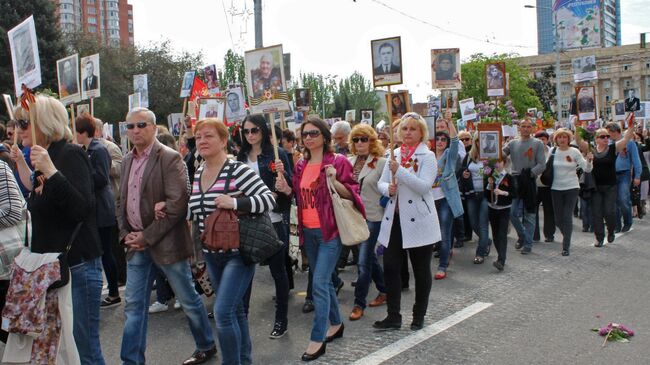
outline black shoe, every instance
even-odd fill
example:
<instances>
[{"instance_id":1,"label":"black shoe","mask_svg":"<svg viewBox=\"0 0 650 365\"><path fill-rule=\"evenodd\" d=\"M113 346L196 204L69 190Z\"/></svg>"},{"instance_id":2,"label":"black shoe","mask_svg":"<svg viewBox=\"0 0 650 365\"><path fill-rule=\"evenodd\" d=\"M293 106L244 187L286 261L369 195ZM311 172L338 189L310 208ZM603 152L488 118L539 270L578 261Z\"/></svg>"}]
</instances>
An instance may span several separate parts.
<instances>
[{"instance_id":1,"label":"black shoe","mask_svg":"<svg viewBox=\"0 0 650 365\"><path fill-rule=\"evenodd\" d=\"M343 337L344 329L345 328L343 323L341 323L341 325L337 331L332 335L330 336L326 336L326 338L325 342L331 342L336 339L341 338Z\"/></svg>"},{"instance_id":2,"label":"black shoe","mask_svg":"<svg viewBox=\"0 0 650 365\"><path fill-rule=\"evenodd\" d=\"M504 270L504 264L497 260L493 262L493 265L497 270L502 271Z\"/></svg>"},{"instance_id":3,"label":"black shoe","mask_svg":"<svg viewBox=\"0 0 650 365\"><path fill-rule=\"evenodd\" d=\"M357 283L356 281L353 281L353 283L352 281L350 285L353 287L356 287Z\"/></svg>"},{"instance_id":4,"label":"black shoe","mask_svg":"<svg viewBox=\"0 0 650 365\"><path fill-rule=\"evenodd\" d=\"M554 242L554 237L547 237L546 239L545 237L545 241L546 243L550 243Z\"/></svg>"},{"instance_id":5,"label":"black shoe","mask_svg":"<svg viewBox=\"0 0 650 365\"><path fill-rule=\"evenodd\" d=\"M609 232L607 236L607 242L609 243L613 243L615 239L615 233L611 232Z\"/></svg>"},{"instance_id":6,"label":"black shoe","mask_svg":"<svg viewBox=\"0 0 650 365\"><path fill-rule=\"evenodd\" d=\"M589 228L587 227L583 227L582 230L582 232L588 232L589 230Z\"/></svg>"},{"instance_id":7,"label":"black shoe","mask_svg":"<svg viewBox=\"0 0 650 365\"><path fill-rule=\"evenodd\" d=\"M410 287L408 283L404 284L402 284L402 291L408 291Z\"/></svg>"},{"instance_id":8,"label":"black shoe","mask_svg":"<svg viewBox=\"0 0 650 365\"><path fill-rule=\"evenodd\" d=\"M341 280L338 286L337 286L335 291L337 296L338 296L339 293L342 287L344 286L344 282Z\"/></svg>"},{"instance_id":9,"label":"black shoe","mask_svg":"<svg viewBox=\"0 0 650 365\"><path fill-rule=\"evenodd\" d=\"M101 301L100 308L107 308L115 306L121 304L121 298L118 296L114 298L112 298L109 296L107 296Z\"/></svg>"},{"instance_id":10,"label":"black shoe","mask_svg":"<svg viewBox=\"0 0 650 365\"><path fill-rule=\"evenodd\" d=\"M373 328L381 330L400 329L401 327L401 320L390 320L388 317L383 320L379 321L377 321L373 324Z\"/></svg>"},{"instance_id":11,"label":"black shoe","mask_svg":"<svg viewBox=\"0 0 650 365\"><path fill-rule=\"evenodd\" d=\"M461 248L465 245L464 244L462 240L456 240L453 245L454 248Z\"/></svg>"},{"instance_id":12,"label":"black shoe","mask_svg":"<svg viewBox=\"0 0 650 365\"><path fill-rule=\"evenodd\" d=\"M424 318L420 317L416 318L414 317L412 322L410 326L410 329L414 331L422 329L424 324Z\"/></svg>"},{"instance_id":13,"label":"black shoe","mask_svg":"<svg viewBox=\"0 0 650 365\"><path fill-rule=\"evenodd\" d=\"M283 337L287 332L287 324L286 322L276 321L273 329L269 336L269 338L273 339L277 339Z\"/></svg>"},{"instance_id":14,"label":"black shoe","mask_svg":"<svg viewBox=\"0 0 650 365\"><path fill-rule=\"evenodd\" d=\"M600 248L604 246L604 243L602 241L598 241L593 245L596 247Z\"/></svg>"},{"instance_id":15,"label":"black shoe","mask_svg":"<svg viewBox=\"0 0 650 365\"><path fill-rule=\"evenodd\" d=\"M532 252L532 248L530 247L523 247L520 252L523 255L530 254Z\"/></svg>"},{"instance_id":16,"label":"black shoe","mask_svg":"<svg viewBox=\"0 0 650 365\"><path fill-rule=\"evenodd\" d=\"M312 300L306 299L304 304L302 308L302 312L305 313L309 313L314 311L314 305Z\"/></svg>"},{"instance_id":17,"label":"black shoe","mask_svg":"<svg viewBox=\"0 0 650 365\"><path fill-rule=\"evenodd\" d=\"M317 359L324 354L325 354L326 348L326 344L324 341L321 346L316 352L312 354L308 354L307 352L303 353L301 360L306 362L308 361L312 361Z\"/></svg>"},{"instance_id":18,"label":"black shoe","mask_svg":"<svg viewBox=\"0 0 650 365\"><path fill-rule=\"evenodd\" d=\"M563 250L561 254L563 255L561 256L569 256L569 251L567 250Z\"/></svg>"},{"instance_id":19,"label":"black shoe","mask_svg":"<svg viewBox=\"0 0 650 365\"><path fill-rule=\"evenodd\" d=\"M516 244L515 245L515 249L517 250L522 249L523 245L523 241L521 240L517 240Z\"/></svg>"},{"instance_id":20,"label":"black shoe","mask_svg":"<svg viewBox=\"0 0 650 365\"><path fill-rule=\"evenodd\" d=\"M206 351L197 350L193 353L191 357L186 360L181 364L185 365L192 365L205 363L205 362L213 357L217 354L217 350L216 346Z\"/></svg>"},{"instance_id":21,"label":"black shoe","mask_svg":"<svg viewBox=\"0 0 650 365\"><path fill-rule=\"evenodd\" d=\"M630 231L631 227L631 225L624 225L621 229L621 233L624 233Z\"/></svg>"},{"instance_id":22,"label":"black shoe","mask_svg":"<svg viewBox=\"0 0 650 365\"><path fill-rule=\"evenodd\" d=\"M433 256L435 257L433 258L439 258L440 256L440 251L438 250L439 251L435 251Z\"/></svg>"},{"instance_id":23,"label":"black shoe","mask_svg":"<svg viewBox=\"0 0 650 365\"><path fill-rule=\"evenodd\" d=\"M209 312L207 316L208 316L209 319L214 319L214 312Z\"/></svg>"}]
</instances>

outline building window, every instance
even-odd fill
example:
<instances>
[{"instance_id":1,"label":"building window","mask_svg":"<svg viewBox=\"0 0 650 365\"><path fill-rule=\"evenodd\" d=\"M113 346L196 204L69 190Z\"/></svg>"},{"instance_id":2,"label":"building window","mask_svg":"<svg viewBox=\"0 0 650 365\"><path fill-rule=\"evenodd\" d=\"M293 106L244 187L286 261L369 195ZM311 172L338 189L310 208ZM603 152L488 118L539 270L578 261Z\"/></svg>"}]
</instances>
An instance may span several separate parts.
<instances>
[{"instance_id":1,"label":"building window","mask_svg":"<svg viewBox=\"0 0 650 365\"><path fill-rule=\"evenodd\" d=\"M88 14L96 14L96 8L94 7L88 7L87 10Z\"/></svg>"},{"instance_id":2,"label":"building window","mask_svg":"<svg viewBox=\"0 0 650 365\"><path fill-rule=\"evenodd\" d=\"M569 116L569 111L564 109L563 111L562 109L562 118L568 118Z\"/></svg>"},{"instance_id":3,"label":"building window","mask_svg":"<svg viewBox=\"0 0 650 365\"><path fill-rule=\"evenodd\" d=\"M97 22L96 18L94 17L88 17L87 20L88 23L91 24L96 24Z\"/></svg>"},{"instance_id":4,"label":"building window","mask_svg":"<svg viewBox=\"0 0 650 365\"><path fill-rule=\"evenodd\" d=\"M603 82L603 86L606 90L607 89L611 88L611 81L607 80Z\"/></svg>"},{"instance_id":5,"label":"building window","mask_svg":"<svg viewBox=\"0 0 650 365\"><path fill-rule=\"evenodd\" d=\"M88 32L91 33L96 33L97 30L95 26L88 26Z\"/></svg>"},{"instance_id":6,"label":"building window","mask_svg":"<svg viewBox=\"0 0 650 365\"><path fill-rule=\"evenodd\" d=\"M605 99L606 103L609 103L611 98L610 95L605 95Z\"/></svg>"},{"instance_id":7,"label":"building window","mask_svg":"<svg viewBox=\"0 0 650 365\"><path fill-rule=\"evenodd\" d=\"M631 86L631 80L625 80L624 83L626 89L630 88Z\"/></svg>"},{"instance_id":8,"label":"building window","mask_svg":"<svg viewBox=\"0 0 650 365\"><path fill-rule=\"evenodd\" d=\"M628 71L632 70L633 66L632 64L628 64L623 66L624 70L624 71Z\"/></svg>"},{"instance_id":9,"label":"building window","mask_svg":"<svg viewBox=\"0 0 650 365\"><path fill-rule=\"evenodd\" d=\"M610 116L611 114L611 107L607 106L605 109L605 114L606 116Z\"/></svg>"},{"instance_id":10,"label":"building window","mask_svg":"<svg viewBox=\"0 0 650 365\"><path fill-rule=\"evenodd\" d=\"M95 0L87 0L87 4L95 4Z\"/></svg>"}]
</instances>

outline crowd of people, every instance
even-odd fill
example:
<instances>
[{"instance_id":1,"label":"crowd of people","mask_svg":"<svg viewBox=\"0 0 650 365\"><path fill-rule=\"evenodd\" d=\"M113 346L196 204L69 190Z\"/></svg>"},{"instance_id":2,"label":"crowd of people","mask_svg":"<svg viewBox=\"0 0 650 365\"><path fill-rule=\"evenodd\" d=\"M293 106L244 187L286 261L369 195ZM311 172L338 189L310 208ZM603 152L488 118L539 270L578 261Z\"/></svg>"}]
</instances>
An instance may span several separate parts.
<instances>
[{"instance_id":1,"label":"crowd of people","mask_svg":"<svg viewBox=\"0 0 650 365\"><path fill-rule=\"evenodd\" d=\"M331 126L312 114L295 131L271 125L262 115L249 115L239 128L230 129L217 118L185 119L184 133L178 141L163 127L157 125L155 113L145 108L133 108L126 117L127 134L131 148L124 156L116 144L102 137L102 121L87 114L76 117L73 137L65 107L55 98L38 95L28 111L19 105L6 127L0 130L0 194L0 230L18 225L29 215L31 251L35 253L66 253L70 276L73 343L61 342L67 354L77 354L75 363L98 365L105 363L100 344L101 309L124 304L125 319L120 356L124 364L145 364L148 314L166 310L173 300L185 312L196 348L183 364L200 364L215 356L219 347L223 364L251 364L254 356L248 324L256 318L249 310L256 265L246 261L238 249L207 247L202 240L212 212L232 209L239 215L268 214L283 248L266 261L275 285L275 316L269 337L277 340L289 331L288 301L299 261L308 273L307 294L302 312L314 312L311 333L301 360L312 361L325 354L327 344L343 337L346 325L337 300L342 283L337 270L351 263L357 267L353 307L347 318L351 322L361 319L368 307L386 306L386 317L372 325L379 330L399 329L402 325L401 295L409 285L409 260L416 288L410 328L415 331L424 328L432 281L446 279L454 250L476 237L475 265L484 264L493 245L497 255L492 264L499 273L505 269L510 224L518 237L514 248L524 255L531 253L542 232L546 242L555 242L557 230L562 235L561 256L570 255L574 217L580 217L583 232L593 232L595 248L614 242L617 233L632 230L633 217L643 218L648 191L650 147L647 132L637 130L631 117L625 123L605 123L588 142L569 129L559 128L550 135L526 117L518 124L519 135L503 144L501 158L489 161L481 159L479 133L457 130L449 112L430 126L423 117L410 111L394 122L392 129L340 121ZM328 180L341 198L349 200L366 219L369 237L357 246L342 246ZM0 304L7 313L20 317L11 294L9 271L0 269ZM19 356L11 328L0 337L6 343L5 356ZM290 236L298 235L301 255L290 255ZM214 291L214 305L207 309L201 295ZM198 283L202 263L210 284ZM102 298L103 271L109 294ZM154 282L157 289L154 304L150 303ZM61 353L56 346L43 356ZM374 283L377 296L369 296ZM123 300L118 288L125 285ZM210 318L217 324L214 334Z\"/></svg>"}]
</instances>

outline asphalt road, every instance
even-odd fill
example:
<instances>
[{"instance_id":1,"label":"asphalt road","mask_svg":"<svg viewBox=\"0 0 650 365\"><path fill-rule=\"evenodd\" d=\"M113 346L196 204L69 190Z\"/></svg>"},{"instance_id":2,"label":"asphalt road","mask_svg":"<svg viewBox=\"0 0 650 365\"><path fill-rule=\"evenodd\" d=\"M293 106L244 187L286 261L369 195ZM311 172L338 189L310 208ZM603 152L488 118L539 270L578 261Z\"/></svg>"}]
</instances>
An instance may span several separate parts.
<instances>
[{"instance_id":1,"label":"asphalt road","mask_svg":"<svg viewBox=\"0 0 650 365\"><path fill-rule=\"evenodd\" d=\"M356 279L356 269L349 267L340 274L346 284L339 296L346 327L343 339L337 340L327 347L327 352L315 364L377 364L493 364L650 364L650 246L648 242L650 227L646 220L635 220L633 231L617 236L615 242L600 249L593 247L593 234L581 232L577 219L570 257L561 257L561 243L536 243L532 254L524 256L514 250L514 229L510 233L508 259L505 271L499 274L492 266L494 253L481 265L472 264L476 243L468 243L456 250L446 280L434 281L424 331L413 332L408 327L414 290L404 291L402 303L404 327L399 331L381 332L374 330L371 324L385 316L385 307L369 308L361 320L352 323L347 319L353 304L353 289L349 284ZM301 313L307 277L306 273L296 273L296 290L291 292L289 312L289 333L279 340L268 339L273 324L273 282L267 267L261 267L256 271L250 314L255 364L298 364L309 340L312 315ZM147 355L147 364L181 364L194 350L193 341L182 310L171 310L150 316ZM107 364L118 364L123 321L123 306L102 310L101 329L102 347ZM623 323L635 330L636 334L629 343L609 343L603 348L603 338L589 330L611 322ZM470 316L462 316L469 308L481 308ZM368 298L373 299L377 292L372 288ZM208 364L220 364L220 357Z\"/></svg>"}]
</instances>

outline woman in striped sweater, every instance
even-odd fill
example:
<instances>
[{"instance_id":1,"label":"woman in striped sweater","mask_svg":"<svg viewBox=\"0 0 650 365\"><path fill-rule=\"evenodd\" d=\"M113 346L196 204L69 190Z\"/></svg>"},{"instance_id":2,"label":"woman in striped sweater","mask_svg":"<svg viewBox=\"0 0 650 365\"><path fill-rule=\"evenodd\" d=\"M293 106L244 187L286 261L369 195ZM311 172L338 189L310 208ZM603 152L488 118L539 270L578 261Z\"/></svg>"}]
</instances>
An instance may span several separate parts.
<instances>
[{"instance_id":1,"label":"woman in striped sweater","mask_svg":"<svg viewBox=\"0 0 650 365\"><path fill-rule=\"evenodd\" d=\"M265 213L271 211L275 206L273 195L258 175L243 162L228 161L226 151L228 139L228 128L218 119L207 118L198 122L194 129L198 152L204 160L203 164L196 172L189 203L189 211L197 221L201 233L205 228L205 220L215 209L231 209L246 213ZM245 311L243 298L254 275L255 264L245 264L238 250L231 250L214 252L204 249L204 255L212 284L216 293L214 308L218 338L221 350L223 364L252 364L252 349L247 317Z\"/></svg>"}]
</instances>

